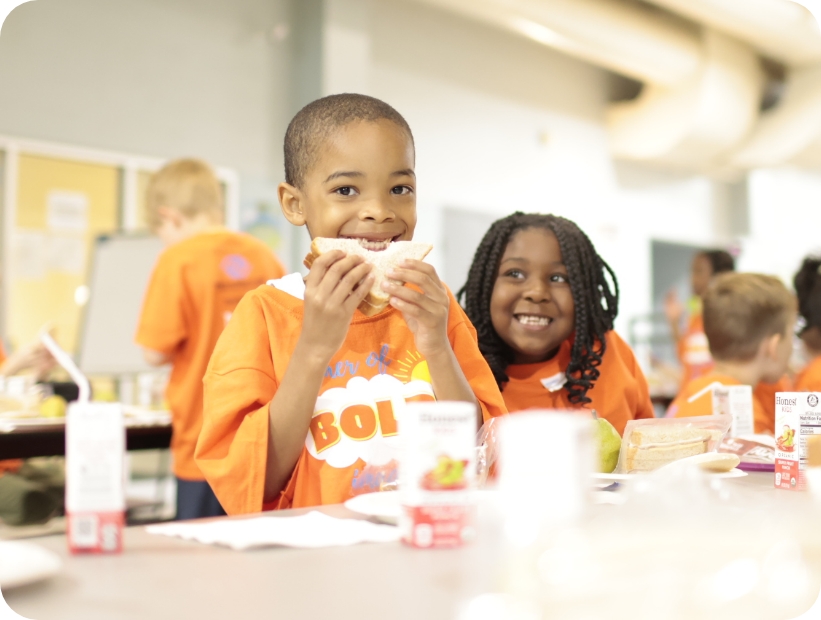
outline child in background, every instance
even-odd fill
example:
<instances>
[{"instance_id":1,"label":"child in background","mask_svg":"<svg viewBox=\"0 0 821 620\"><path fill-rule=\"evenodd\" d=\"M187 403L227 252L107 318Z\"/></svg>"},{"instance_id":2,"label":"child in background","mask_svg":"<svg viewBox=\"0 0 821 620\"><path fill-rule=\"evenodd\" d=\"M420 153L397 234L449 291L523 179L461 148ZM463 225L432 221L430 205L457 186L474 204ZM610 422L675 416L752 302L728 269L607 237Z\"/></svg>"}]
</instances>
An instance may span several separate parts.
<instances>
[{"instance_id":1,"label":"child in background","mask_svg":"<svg viewBox=\"0 0 821 620\"><path fill-rule=\"evenodd\" d=\"M169 163L152 177L147 193L147 205L151 228L168 247L158 259L146 293L136 338L150 364L159 366L170 363L172 368L166 394L172 416L173 433L171 447L177 484L177 519L187 519L225 514L194 460L194 451L202 422L202 379L215 344L240 299L246 293L271 278L279 277L285 272L268 247L254 237L224 229L222 188L212 169L203 161L183 159Z\"/></svg>"},{"instance_id":2,"label":"child in background","mask_svg":"<svg viewBox=\"0 0 821 620\"><path fill-rule=\"evenodd\" d=\"M712 278L721 273L735 271L735 259L725 250L706 250L697 253L693 259L691 270L691 287L693 294L690 305L690 311L686 330L683 334L681 329L685 308L678 299L674 289L667 295L664 308L677 349L678 355L683 371L681 386L687 385L690 381L711 371L713 364L704 330L702 312L702 300Z\"/></svg>"},{"instance_id":3,"label":"child in background","mask_svg":"<svg viewBox=\"0 0 821 620\"><path fill-rule=\"evenodd\" d=\"M646 380L630 348L612 329L618 308L618 287L615 274L598 254L587 236L570 220L552 215L517 213L494 222L477 249L466 284L459 292L468 316L476 327L481 350L492 370L510 412L531 408L582 408L594 410L622 433L627 422L636 418L652 418L654 414Z\"/></svg>"},{"instance_id":4,"label":"child in background","mask_svg":"<svg viewBox=\"0 0 821 620\"><path fill-rule=\"evenodd\" d=\"M798 300L798 313L805 323L799 334L810 360L808 364L801 372L796 379L795 386L796 391L821 391L821 257L806 257L803 262L801 267L794 277L794 287L796 291Z\"/></svg>"},{"instance_id":5,"label":"child in background","mask_svg":"<svg viewBox=\"0 0 821 620\"><path fill-rule=\"evenodd\" d=\"M389 308L369 318L356 309L374 283L370 265L357 256L335 251L316 257L306 278L296 273L257 289L243 299L216 347L205 378L205 418L196 453L197 462L229 514L344 502L361 487L365 465L391 467L389 446L397 432L394 408L412 400L451 400L475 402L483 419L505 413L501 396L477 345L475 331L430 264L409 260L386 275L401 283L383 285L391 295ZM285 181L278 190L284 216L295 226L306 226L311 237L352 238L372 248L412 238L416 222L415 150L411 131L401 114L382 101L354 93L324 97L304 107L292 120L285 135Z\"/></svg>"},{"instance_id":6,"label":"child in background","mask_svg":"<svg viewBox=\"0 0 821 620\"><path fill-rule=\"evenodd\" d=\"M668 417L712 415L712 398L709 390L692 402L687 401L715 381L723 385L757 385L761 383L775 383L784 376L792 350L792 333L796 317L796 299L776 277L756 274L725 273L719 276L710 284L704 298L704 328L715 364L714 370L709 374L693 380L685 386L668 409ZM774 430L774 417L755 393L753 399L755 432L772 434Z\"/></svg>"}]
</instances>

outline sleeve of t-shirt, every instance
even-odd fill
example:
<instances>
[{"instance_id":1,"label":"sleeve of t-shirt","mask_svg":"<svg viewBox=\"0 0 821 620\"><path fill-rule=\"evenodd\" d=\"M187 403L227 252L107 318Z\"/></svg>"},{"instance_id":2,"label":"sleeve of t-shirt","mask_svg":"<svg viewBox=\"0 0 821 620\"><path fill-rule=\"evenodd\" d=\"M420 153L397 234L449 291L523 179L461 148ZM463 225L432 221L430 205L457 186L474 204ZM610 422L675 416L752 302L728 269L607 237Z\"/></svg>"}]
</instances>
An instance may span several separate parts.
<instances>
[{"instance_id":1,"label":"sleeve of t-shirt","mask_svg":"<svg viewBox=\"0 0 821 620\"><path fill-rule=\"evenodd\" d=\"M461 369L472 389L481 409L483 421L508 413L496 381L489 366L479 350L477 335L475 329L449 290L450 301L449 338L453 350Z\"/></svg>"},{"instance_id":2,"label":"sleeve of t-shirt","mask_svg":"<svg viewBox=\"0 0 821 620\"><path fill-rule=\"evenodd\" d=\"M257 512L263 509L263 502L269 428L268 406L277 390L267 323L258 296L252 292L242 298L217 343L204 378L203 423L195 453L195 461L228 514L239 514Z\"/></svg>"},{"instance_id":3,"label":"sleeve of t-shirt","mask_svg":"<svg viewBox=\"0 0 821 620\"><path fill-rule=\"evenodd\" d=\"M184 310L184 283L181 268L170 261L166 255L161 255L151 277L145 296L135 341L142 347L163 353L170 354L187 338L188 334Z\"/></svg>"}]
</instances>

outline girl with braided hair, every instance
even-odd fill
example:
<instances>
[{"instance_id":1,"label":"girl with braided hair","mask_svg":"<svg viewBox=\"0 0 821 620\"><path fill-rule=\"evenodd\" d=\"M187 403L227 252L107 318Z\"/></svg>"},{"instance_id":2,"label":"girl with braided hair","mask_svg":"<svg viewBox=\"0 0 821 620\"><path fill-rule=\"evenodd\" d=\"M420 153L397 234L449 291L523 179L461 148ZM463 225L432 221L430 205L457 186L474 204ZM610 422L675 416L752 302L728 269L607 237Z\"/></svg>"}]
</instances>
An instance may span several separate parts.
<instances>
[{"instance_id":1,"label":"girl with braided hair","mask_svg":"<svg viewBox=\"0 0 821 620\"><path fill-rule=\"evenodd\" d=\"M556 215L516 213L494 222L476 251L467 282L457 295L477 330L480 349L491 368L510 412L531 408L591 408L621 432L630 419L654 417L646 380L630 348L612 329L618 306L618 286L614 272L598 254L587 236L571 221Z\"/></svg>"},{"instance_id":2,"label":"girl with braided hair","mask_svg":"<svg viewBox=\"0 0 821 620\"><path fill-rule=\"evenodd\" d=\"M809 363L796 378L795 387L796 391L821 391L821 257L813 256L805 258L793 281L798 299L798 308L799 316L803 319L804 325L799 334L806 351L811 358Z\"/></svg>"}]
</instances>

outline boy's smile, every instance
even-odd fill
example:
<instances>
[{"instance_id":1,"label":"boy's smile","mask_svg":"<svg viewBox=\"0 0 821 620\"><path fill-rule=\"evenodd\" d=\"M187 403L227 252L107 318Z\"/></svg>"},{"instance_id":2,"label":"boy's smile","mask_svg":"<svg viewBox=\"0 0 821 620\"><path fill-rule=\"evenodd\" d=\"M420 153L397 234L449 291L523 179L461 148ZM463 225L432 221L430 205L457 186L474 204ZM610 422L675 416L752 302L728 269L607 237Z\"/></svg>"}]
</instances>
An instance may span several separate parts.
<instances>
[{"instance_id":1,"label":"boy's smile","mask_svg":"<svg viewBox=\"0 0 821 620\"><path fill-rule=\"evenodd\" d=\"M300 188L284 184L279 188L284 214L295 225L306 225L312 237L350 238L358 240L363 247L377 251L386 249L391 241L411 240L416 222L416 182L414 170L414 148L410 136L393 122L382 120L374 122L357 121L340 128L324 141Z\"/></svg>"},{"instance_id":2,"label":"boy's smile","mask_svg":"<svg viewBox=\"0 0 821 620\"><path fill-rule=\"evenodd\" d=\"M563 341L570 337L574 329L574 301L557 239L551 231L540 228L529 228L515 233L511 238L500 261L497 277L490 301L491 320L495 330L506 344L514 351L514 364L537 363L552 358Z\"/></svg>"}]
</instances>

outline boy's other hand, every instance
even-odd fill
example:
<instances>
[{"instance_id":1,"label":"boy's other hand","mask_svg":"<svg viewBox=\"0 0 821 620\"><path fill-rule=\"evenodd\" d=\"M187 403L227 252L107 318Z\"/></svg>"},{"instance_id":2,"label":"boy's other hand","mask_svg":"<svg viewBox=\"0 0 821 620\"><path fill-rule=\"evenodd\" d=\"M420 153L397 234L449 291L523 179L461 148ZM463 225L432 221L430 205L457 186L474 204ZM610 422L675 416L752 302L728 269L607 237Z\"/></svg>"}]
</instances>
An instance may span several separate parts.
<instances>
[{"instance_id":1,"label":"boy's other hand","mask_svg":"<svg viewBox=\"0 0 821 620\"><path fill-rule=\"evenodd\" d=\"M355 310L365 297L373 283L372 266L359 256L353 255L346 255L341 251L335 250L319 256L314 262L307 277L304 302L304 318L300 342L312 353L327 361L338 351L344 341Z\"/></svg>"},{"instance_id":2,"label":"boy's other hand","mask_svg":"<svg viewBox=\"0 0 821 620\"><path fill-rule=\"evenodd\" d=\"M414 335L417 348L422 355L429 358L449 348L450 344L447 335L449 299L446 289L431 265L420 260L405 259L400 267L387 272L387 276L394 280L414 285L419 290L386 281L382 284L383 289L391 295L390 304L401 312L409 328Z\"/></svg>"},{"instance_id":3,"label":"boy's other hand","mask_svg":"<svg viewBox=\"0 0 821 620\"><path fill-rule=\"evenodd\" d=\"M666 295L664 301L664 312L668 320L672 324L678 324L681 322L684 312L684 307L679 299L675 289L671 289Z\"/></svg>"}]
</instances>

